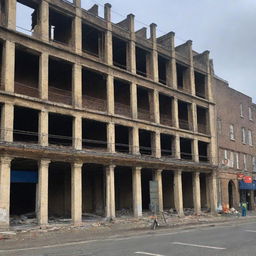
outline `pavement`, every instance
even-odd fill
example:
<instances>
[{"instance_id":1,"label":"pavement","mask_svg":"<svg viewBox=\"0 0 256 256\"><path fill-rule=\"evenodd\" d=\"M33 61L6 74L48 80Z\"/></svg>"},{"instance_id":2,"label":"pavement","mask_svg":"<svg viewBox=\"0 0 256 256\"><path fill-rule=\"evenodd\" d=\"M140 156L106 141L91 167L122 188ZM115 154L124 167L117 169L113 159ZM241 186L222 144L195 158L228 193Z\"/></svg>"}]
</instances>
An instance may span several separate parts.
<instances>
[{"instance_id":1,"label":"pavement","mask_svg":"<svg viewBox=\"0 0 256 256\"><path fill-rule=\"evenodd\" d=\"M94 228L72 227L68 227L55 230L40 230L36 229L9 236L8 239L0 240L0 255L23 256L92 256L126 256L146 255L157 256L194 255L198 256L203 255L249 255L256 256L256 219L254 215L246 218L218 217L212 218L212 221L200 223L191 221L184 224L184 218L181 223L173 226L165 225L152 232L149 225L144 228L139 227L140 220L128 229L119 219L119 223L109 223L109 225Z\"/></svg>"}]
</instances>

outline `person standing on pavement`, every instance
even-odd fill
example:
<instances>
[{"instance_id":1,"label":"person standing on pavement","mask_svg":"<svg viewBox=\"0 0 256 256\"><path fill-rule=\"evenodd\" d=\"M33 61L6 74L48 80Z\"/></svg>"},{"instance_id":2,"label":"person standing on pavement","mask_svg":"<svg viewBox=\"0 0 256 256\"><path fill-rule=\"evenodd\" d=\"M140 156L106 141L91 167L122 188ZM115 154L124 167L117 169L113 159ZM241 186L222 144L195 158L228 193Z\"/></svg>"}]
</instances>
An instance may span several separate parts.
<instances>
[{"instance_id":1,"label":"person standing on pavement","mask_svg":"<svg viewBox=\"0 0 256 256\"><path fill-rule=\"evenodd\" d=\"M248 203L244 202L242 204L242 216L245 217L247 213L247 204Z\"/></svg>"}]
</instances>

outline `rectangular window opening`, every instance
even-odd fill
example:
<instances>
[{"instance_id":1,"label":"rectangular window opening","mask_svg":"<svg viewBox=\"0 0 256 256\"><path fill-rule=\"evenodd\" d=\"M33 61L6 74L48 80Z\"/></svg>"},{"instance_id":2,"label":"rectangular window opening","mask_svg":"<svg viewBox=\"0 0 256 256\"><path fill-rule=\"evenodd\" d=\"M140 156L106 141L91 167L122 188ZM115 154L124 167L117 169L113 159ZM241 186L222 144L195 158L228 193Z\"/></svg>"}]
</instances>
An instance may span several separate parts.
<instances>
[{"instance_id":1,"label":"rectangular window opening","mask_svg":"<svg viewBox=\"0 0 256 256\"><path fill-rule=\"evenodd\" d=\"M173 99L171 97L161 94L159 94L159 100L160 118L160 123L164 125L171 126L172 126L172 103Z\"/></svg>"},{"instance_id":2,"label":"rectangular window opening","mask_svg":"<svg viewBox=\"0 0 256 256\"><path fill-rule=\"evenodd\" d=\"M151 142L153 134L152 132L140 129L139 132L139 137L140 153L142 155L152 155L152 147L151 149L152 142Z\"/></svg>"},{"instance_id":3,"label":"rectangular window opening","mask_svg":"<svg viewBox=\"0 0 256 256\"><path fill-rule=\"evenodd\" d=\"M181 159L188 160L192 160L192 140L190 139L180 138L180 147L181 155Z\"/></svg>"},{"instance_id":4,"label":"rectangular window opening","mask_svg":"<svg viewBox=\"0 0 256 256\"><path fill-rule=\"evenodd\" d=\"M116 152L127 154L128 154L132 151L130 151L129 141L130 128L125 126L119 125L115 125L115 146Z\"/></svg>"},{"instance_id":5,"label":"rectangular window opening","mask_svg":"<svg viewBox=\"0 0 256 256\"><path fill-rule=\"evenodd\" d=\"M150 55L150 53L149 52L139 47L136 47L136 73L139 75L146 77L148 76L148 70L149 70L148 66Z\"/></svg>"},{"instance_id":6,"label":"rectangular window opening","mask_svg":"<svg viewBox=\"0 0 256 256\"><path fill-rule=\"evenodd\" d=\"M206 77L205 75L198 72L194 72L195 78L195 88L196 96L203 98L206 98Z\"/></svg>"},{"instance_id":7,"label":"rectangular window opening","mask_svg":"<svg viewBox=\"0 0 256 256\"><path fill-rule=\"evenodd\" d=\"M209 133L208 124L208 109L206 109L202 107L197 106L197 118L198 132L200 133L207 134Z\"/></svg>"},{"instance_id":8,"label":"rectangular window opening","mask_svg":"<svg viewBox=\"0 0 256 256\"><path fill-rule=\"evenodd\" d=\"M199 141L198 142L199 161L202 162L207 162L209 161L208 156L208 148L209 144L205 142Z\"/></svg>"},{"instance_id":9,"label":"rectangular window opening","mask_svg":"<svg viewBox=\"0 0 256 256\"><path fill-rule=\"evenodd\" d=\"M127 42L116 37L113 37L113 62L114 66L124 69L127 69Z\"/></svg>"},{"instance_id":10,"label":"rectangular window opening","mask_svg":"<svg viewBox=\"0 0 256 256\"><path fill-rule=\"evenodd\" d=\"M166 134L161 134L161 156L164 157L173 157L174 137L174 136Z\"/></svg>"},{"instance_id":11,"label":"rectangular window opening","mask_svg":"<svg viewBox=\"0 0 256 256\"><path fill-rule=\"evenodd\" d=\"M178 110L179 122L179 126L181 129L190 130L192 129L191 119L191 109L190 104L182 101L178 101Z\"/></svg>"},{"instance_id":12,"label":"rectangular window opening","mask_svg":"<svg viewBox=\"0 0 256 256\"><path fill-rule=\"evenodd\" d=\"M158 56L158 68L159 78L159 82L165 85L167 84L167 71L168 63L168 59L165 58L161 56Z\"/></svg>"}]
</instances>

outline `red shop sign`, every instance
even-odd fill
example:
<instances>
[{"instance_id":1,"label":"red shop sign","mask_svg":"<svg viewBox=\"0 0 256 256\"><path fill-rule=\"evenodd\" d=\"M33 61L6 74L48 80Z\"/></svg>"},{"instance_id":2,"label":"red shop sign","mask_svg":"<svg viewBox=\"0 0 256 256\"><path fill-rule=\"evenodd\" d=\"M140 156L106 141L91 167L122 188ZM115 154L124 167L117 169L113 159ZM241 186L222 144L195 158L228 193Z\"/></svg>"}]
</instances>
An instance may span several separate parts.
<instances>
[{"instance_id":1,"label":"red shop sign","mask_svg":"<svg viewBox=\"0 0 256 256\"><path fill-rule=\"evenodd\" d=\"M252 177L250 176L244 176L243 180L244 180L245 183L252 183Z\"/></svg>"},{"instance_id":2,"label":"red shop sign","mask_svg":"<svg viewBox=\"0 0 256 256\"><path fill-rule=\"evenodd\" d=\"M244 174L237 174L237 178L241 180L244 178Z\"/></svg>"}]
</instances>

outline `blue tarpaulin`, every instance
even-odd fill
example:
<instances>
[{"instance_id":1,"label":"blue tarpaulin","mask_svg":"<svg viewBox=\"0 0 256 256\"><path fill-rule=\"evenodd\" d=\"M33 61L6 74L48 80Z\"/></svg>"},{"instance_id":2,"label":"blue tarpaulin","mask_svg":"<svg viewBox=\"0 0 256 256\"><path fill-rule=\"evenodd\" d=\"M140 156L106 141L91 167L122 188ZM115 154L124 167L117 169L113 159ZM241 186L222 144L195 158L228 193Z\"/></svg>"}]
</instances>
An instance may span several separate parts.
<instances>
[{"instance_id":1,"label":"blue tarpaulin","mask_svg":"<svg viewBox=\"0 0 256 256\"><path fill-rule=\"evenodd\" d=\"M239 182L239 186L240 190L256 190L256 181L254 181L251 183L246 183L242 180L240 181Z\"/></svg>"},{"instance_id":2,"label":"blue tarpaulin","mask_svg":"<svg viewBox=\"0 0 256 256\"><path fill-rule=\"evenodd\" d=\"M18 171L12 170L11 173L11 182L14 183L38 183L38 172L36 171Z\"/></svg>"}]
</instances>

